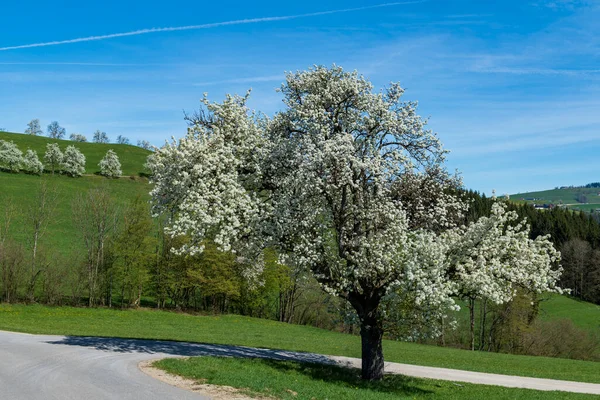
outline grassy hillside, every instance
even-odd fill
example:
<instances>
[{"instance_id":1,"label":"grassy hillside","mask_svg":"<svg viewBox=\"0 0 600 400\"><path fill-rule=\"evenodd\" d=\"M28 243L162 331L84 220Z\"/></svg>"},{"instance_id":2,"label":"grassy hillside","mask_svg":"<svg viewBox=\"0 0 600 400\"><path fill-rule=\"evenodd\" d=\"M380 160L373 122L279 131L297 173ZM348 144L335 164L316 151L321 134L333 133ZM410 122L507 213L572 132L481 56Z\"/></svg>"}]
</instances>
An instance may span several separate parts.
<instances>
[{"instance_id":1,"label":"grassy hillside","mask_svg":"<svg viewBox=\"0 0 600 400\"><path fill-rule=\"evenodd\" d=\"M553 294L548 300L541 303L540 313L540 317L545 320L568 319L572 320L575 325L581 328L596 332L600 332L600 306L595 304L560 295Z\"/></svg>"},{"instance_id":2,"label":"grassy hillside","mask_svg":"<svg viewBox=\"0 0 600 400\"><path fill-rule=\"evenodd\" d=\"M524 201L533 204L563 204L573 209L580 210L591 211L596 209L600 209L600 188L566 188L564 189L557 189L533 192L527 192L514 194L510 196L511 200L516 201ZM587 203L580 202L580 195L584 195L587 199Z\"/></svg>"},{"instance_id":3,"label":"grassy hillside","mask_svg":"<svg viewBox=\"0 0 600 400\"><path fill-rule=\"evenodd\" d=\"M4 217L4 206L11 201L18 211L11 223L10 236L24 244L30 228L26 223L26 215L34 203L36 191L42 179L48 180L50 186L56 188L58 195L54 215L49 222L46 233L41 242L42 247L55 249L64 255L70 254L74 249L82 246L79 235L74 226L71 209L73 200L80 194L95 186L105 185L119 208L123 208L139 195L148 200L150 187L147 179L137 176L144 171L143 166L150 152L135 146L111 144L77 143L65 140L54 140L46 137L0 132L0 140L13 141L23 151L31 147L42 159L47 143L59 143L62 150L72 143L86 155L86 176L75 178L59 175L44 174L40 177L19 173L0 172L0 223ZM119 155L124 176L119 179L109 179L93 174L99 171L98 164L108 149L112 149Z\"/></svg>"},{"instance_id":4,"label":"grassy hillside","mask_svg":"<svg viewBox=\"0 0 600 400\"><path fill-rule=\"evenodd\" d=\"M14 305L0 304L0 329L32 333L156 339L239 345L313 352L324 354L360 357L360 337L315 328L235 315L211 316L197 316L172 312L145 310L128 310L100 309ZM383 346L386 360L411 364L452 368L474 371L600 383L600 363L586 361L469 351L403 342L384 340Z\"/></svg>"},{"instance_id":5,"label":"grassy hillside","mask_svg":"<svg viewBox=\"0 0 600 400\"><path fill-rule=\"evenodd\" d=\"M547 294L545 299L540 304L540 310L539 317L543 320L550 321L564 319L569 319L578 327L589 331L600 332L600 306L595 304L575 299L564 295L552 294ZM459 300L457 301L461 308L455 316L461 322L462 326L468 326L469 316L469 311L465 302ZM479 315L479 302L476 305L476 315Z\"/></svg>"},{"instance_id":6,"label":"grassy hillside","mask_svg":"<svg viewBox=\"0 0 600 400\"><path fill-rule=\"evenodd\" d=\"M45 236L41 239L41 245L47 248L51 247L65 255L71 253L73 249L83 245L73 223L72 212L72 202L80 193L84 193L90 188L100 185L106 185L117 206L122 209L139 195L145 199L149 199L150 186L146 178L137 178L133 180L129 178L109 179L99 176L86 176L78 178L56 175L45 175L41 177L24 174L15 174L0 172L0 221L4 218L3 205L11 202L17 207L17 212L11 223L10 235L23 244L30 229L26 222L27 213L34 203L35 199L34 195L42 179L47 179L51 186L56 187L58 197L55 207L55 213L49 222Z\"/></svg>"},{"instance_id":7,"label":"grassy hillside","mask_svg":"<svg viewBox=\"0 0 600 400\"><path fill-rule=\"evenodd\" d=\"M144 149L131 145L108 144L88 143L79 143L66 140L57 140L46 137L4 132L0 131L0 140L12 141L24 152L29 148L37 152L42 162L47 143L58 143L62 151L69 145L73 145L79 149L86 157L86 174L93 174L100 171L98 164L106 153L108 149L114 150L117 154L122 165L123 176L138 175L144 172L143 166L150 152Z\"/></svg>"}]
</instances>

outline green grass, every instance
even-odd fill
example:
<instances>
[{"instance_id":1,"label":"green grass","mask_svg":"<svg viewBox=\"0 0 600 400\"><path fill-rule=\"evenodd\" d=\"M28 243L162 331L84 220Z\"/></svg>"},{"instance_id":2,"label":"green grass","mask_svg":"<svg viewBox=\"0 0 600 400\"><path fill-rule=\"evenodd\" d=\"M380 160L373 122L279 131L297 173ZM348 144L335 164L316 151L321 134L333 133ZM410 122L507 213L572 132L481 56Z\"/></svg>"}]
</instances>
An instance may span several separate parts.
<instances>
[{"instance_id":1,"label":"green grass","mask_svg":"<svg viewBox=\"0 0 600 400\"><path fill-rule=\"evenodd\" d=\"M266 320L232 315L216 316L198 316L149 310L136 310L120 311L108 309L89 309L83 308L12 305L0 305L0 329L31 333L158 339L237 345L311 352L324 354L360 357L360 341L359 337L304 326L292 325ZM385 340L384 345L385 360L411 364L442 367L484 372L588 382L600 383L600 363L572 360L469 351Z\"/></svg>"},{"instance_id":2,"label":"green grass","mask_svg":"<svg viewBox=\"0 0 600 400\"><path fill-rule=\"evenodd\" d=\"M49 183L57 189L58 197L55 207L55 213L50 220L45 234L39 242L43 248L55 250L65 255L71 254L73 250L83 246L78 232L73 223L72 210L72 203L78 194L84 193L90 188L100 185L106 185L117 206L122 209L132 200L139 195L145 199L149 199L150 186L146 178L137 178L133 180L128 178L116 179L109 179L99 176L86 176L78 178L56 175L46 175L42 177L23 174L15 174L0 172L0 224L4 216L4 204L11 200L17 211L11 222L10 236L19 242L25 244L29 229L26 220L28 210L34 203L36 191L41 179L48 179Z\"/></svg>"},{"instance_id":3,"label":"green grass","mask_svg":"<svg viewBox=\"0 0 600 400\"><path fill-rule=\"evenodd\" d=\"M105 184L119 208L123 210L137 195L142 196L145 200L149 199L150 186L146 178L138 177L144 170L144 164L150 152L139 147L128 145L85 143L77 143L65 140L54 140L46 137L12 133L0 132L0 140L13 141L23 151L30 148L38 152L39 156L42 160L47 143L58 143L63 150L72 143L86 155L86 176L75 178L59 175L44 174L40 177L21 173L0 172L0 225L3 221L4 216L3 207L9 200L17 207L17 213L13 218L11 225L10 236L25 245L29 229L26 223L26 214L35 201L35 193L41 179L46 179L58 190L58 198L55 208L55 213L50 220L45 234L40 241L41 248L51 249L65 255L71 255L74 249L81 248L83 244L73 223L72 210L72 203L78 194L84 193L90 188ZM108 149L113 149L119 156L124 176L119 179L108 179L94 174L99 172L98 164Z\"/></svg>"},{"instance_id":4,"label":"green grass","mask_svg":"<svg viewBox=\"0 0 600 400\"><path fill-rule=\"evenodd\" d=\"M600 332L600 306L595 304L560 295L555 294L550 296L548 300L541 303L540 312L540 317L545 320L570 319L577 326L584 329L597 332Z\"/></svg>"},{"instance_id":5,"label":"green grass","mask_svg":"<svg viewBox=\"0 0 600 400\"><path fill-rule=\"evenodd\" d=\"M570 205L568 207L576 210L589 211L600 208L600 188L568 188L564 189L557 189L533 192L518 193L516 194L510 195L511 201L518 202L525 202L533 204L539 204L550 203L557 204L561 203ZM580 193L586 195L588 204L583 204L578 202L578 197ZM528 199L537 199L535 200L526 200Z\"/></svg>"},{"instance_id":6,"label":"green grass","mask_svg":"<svg viewBox=\"0 0 600 400\"><path fill-rule=\"evenodd\" d=\"M588 204L584 204L570 205L569 208L576 210L590 212L598 210L600 210L600 203L590 203Z\"/></svg>"},{"instance_id":7,"label":"green grass","mask_svg":"<svg viewBox=\"0 0 600 400\"><path fill-rule=\"evenodd\" d=\"M443 381L438 380L414 378L397 375L387 375L381 382L367 382L360 379L360 371L336 366L256 359L244 359L209 357L196 357L187 359L163 359L154 365L171 373L209 384L232 386L250 395L269 396L281 399L296 399L300 400L323 399L333 400L342 399L380 400L393 399L481 399L485 398L502 399L590 399L597 396L560 392L547 392Z\"/></svg>"},{"instance_id":8,"label":"green grass","mask_svg":"<svg viewBox=\"0 0 600 400\"><path fill-rule=\"evenodd\" d=\"M600 332L600 305L587 302L563 295L553 294L546 294L540 304L539 318L548 321L564 319L569 319L578 327L589 331ZM461 308L455 315L458 321L464 326L468 326L469 320L469 310L465 302L458 300L457 301ZM476 318L479 318L479 301L476 305Z\"/></svg>"},{"instance_id":9,"label":"green grass","mask_svg":"<svg viewBox=\"0 0 600 400\"><path fill-rule=\"evenodd\" d=\"M43 157L48 143L58 143L62 151L69 145L73 145L79 149L86 157L86 174L94 174L100 171L98 164L109 149L114 150L117 154L121 163L124 176L137 175L144 172L144 166L147 157L150 153L149 151L133 145L86 143L79 143L66 140L59 140L46 137L4 132L0 131L0 140L12 141L24 152L29 148L37 152L40 159L43 163Z\"/></svg>"}]
</instances>

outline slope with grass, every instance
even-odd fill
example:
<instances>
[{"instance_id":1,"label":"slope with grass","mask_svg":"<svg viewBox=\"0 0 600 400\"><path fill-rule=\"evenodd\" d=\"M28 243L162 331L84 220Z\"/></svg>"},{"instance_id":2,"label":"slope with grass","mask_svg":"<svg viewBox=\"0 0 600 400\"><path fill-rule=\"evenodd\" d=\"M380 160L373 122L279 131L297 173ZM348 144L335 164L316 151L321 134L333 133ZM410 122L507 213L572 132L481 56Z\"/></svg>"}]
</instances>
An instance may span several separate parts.
<instances>
[{"instance_id":1,"label":"slope with grass","mask_svg":"<svg viewBox=\"0 0 600 400\"><path fill-rule=\"evenodd\" d=\"M596 209L600 209L600 188L593 188L576 187L569 188L530 192L519 193L510 195L510 200L518 202L526 202L532 204L563 204L572 209L586 211L591 211ZM587 203L580 203L580 195L586 196Z\"/></svg>"},{"instance_id":2,"label":"slope with grass","mask_svg":"<svg viewBox=\"0 0 600 400\"><path fill-rule=\"evenodd\" d=\"M600 332L600 305L598 305L573 298L565 295L553 294L545 294L540 304L539 316L542 320L549 321L565 319L571 320L575 326L591 332ZM455 315L457 320L464 326L468 326L469 316L469 311L465 302L458 300L457 301L461 308ZM476 310L475 315L479 315L479 303L476 303Z\"/></svg>"},{"instance_id":3,"label":"slope with grass","mask_svg":"<svg viewBox=\"0 0 600 400\"><path fill-rule=\"evenodd\" d=\"M45 233L40 242L43 248L51 248L65 255L70 254L73 250L82 246L81 238L73 222L72 203L78 195L83 194L90 188L101 186L106 187L114 201L118 209L123 209L134 199L138 196L148 200L150 187L146 178L137 178L109 179L99 176L86 176L78 178L72 178L60 175L43 175L42 177L23 174L0 173L0 206L0 224L4 216L3 207L12 203L17 210L11 221L9 235L19 243L26 244L31 230L27 218L29 211L35 205L35 194L38 189L42 179L46 179L51 187L56 188L57 194L57 201L52 207L55 211L50 219Z\"/></svg>"},{"instance_id":4,"label":"slope with grass","mask_svg":"<svg viewBox=\"0 0 600 400\"><path fill-rule=\"evenodd\" d=\"M562 295L552 294L546 301L542 301L540 308L540 317L545 320L569 319L577 326L592 332L600 332L600 305L598 305Z\"/></svg>"},{"instance_id":5,"label":"slope with grass","mask_svg":"<svg viewBox=\"0 0 600 400\"><path fill-rule=\"evenodd\" d=\"M150 152L135 146L125 145L89 143L76 143L64 140L55 140L46 137L0 132L0 140L13 141L24 152L28 147L36 151L42 160L47 143L59 143L62 150L72 143L86 155L86 168L89 175L78 178L72 178L62 175L44 174L40 177L23 173L0 172L0 225L3 221L5 207L10 204L15 205L16 213L12 219L9 235L20 243L26 244L30 229L27 223L27 216L35 201L35 194L42 180L47 180L50 186L57 191L57 202L52 205L54 212L48 224L47 230L40 243L43 248L51 248L65 255L71 254L74 249L83 246L73 223L72 210L72 202L79 195L94 187L105 186L118 207L122 209L138 196L149 200L150 186L147 179L139 176L144 170L143 166ZM108 179L94 174L99 171L98 163L108 149L113 149L119 156L125 176L120 179Z\"/></svg>"},{"instance_id":6,"label":"slope with grass","mask_svg":"<svg viewBox=\"0 0 600 400\"><path fill-rule=\"evenodd\" d=\"M0 329L20 332L88 336L156 339L238 345L309 352L354 357L360 357L360 337L304 326L293 325L267 320L232 315L216 316L196 316L165 311L94 309L15 305L0 305ZM433 366L474 371L596 383L600 383L599 363L573 360L469 351L385 340L384 345L385 360L417 365Z\"/></svg>"},{"instance_id":7,"label":"slope with grass","mask_svg":"<svg viewBox=\"0 0 600 400\"><path fill-rule=\"evenodd\" d=\"M146 159L150 152L137 146L116 144L84 143L53 139L47 137L5 132L0 131L0 140L13 141L24 153L28 148L37 152L40 159L43 163L43 157L48 143L58 143L62 151L69 145L73 145L79 149L86 157L86 174L94 174L100 171L98 164L109 149L115 150L120 160L122 167L123 175L128 176L134 175L137 176L144 173L144 166Z\"/></svg>"}]
</instances>

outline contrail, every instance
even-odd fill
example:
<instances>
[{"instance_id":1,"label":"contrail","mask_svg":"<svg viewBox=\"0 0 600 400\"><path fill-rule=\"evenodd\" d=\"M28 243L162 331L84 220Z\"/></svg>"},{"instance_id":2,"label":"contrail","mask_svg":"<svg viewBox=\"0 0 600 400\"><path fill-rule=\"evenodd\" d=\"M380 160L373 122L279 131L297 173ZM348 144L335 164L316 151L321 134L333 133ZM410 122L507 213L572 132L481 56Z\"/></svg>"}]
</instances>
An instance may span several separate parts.
<instances>
[{"instance_id":1,"label":"contrail","mask_svg":"<svg viewBox=\"0 0 600 400\"><path fill-rule=\"evenodd\" d=\"M60 45L109 39L129 36L133 36L152 33L165 32L206 29L224 26L280 21L319 16L340 13L344 13L379 8L419 3L422 3L428 0L415 1L393 2L361 7L326 11L302 14L294 15L256 18L236 20L213 23L175 27L154 28L144 29L134 31L87 37L66 40L46 42L4 47L0 48L0 51L14 50L19 49Z\"/></svg>"}]
</instances>

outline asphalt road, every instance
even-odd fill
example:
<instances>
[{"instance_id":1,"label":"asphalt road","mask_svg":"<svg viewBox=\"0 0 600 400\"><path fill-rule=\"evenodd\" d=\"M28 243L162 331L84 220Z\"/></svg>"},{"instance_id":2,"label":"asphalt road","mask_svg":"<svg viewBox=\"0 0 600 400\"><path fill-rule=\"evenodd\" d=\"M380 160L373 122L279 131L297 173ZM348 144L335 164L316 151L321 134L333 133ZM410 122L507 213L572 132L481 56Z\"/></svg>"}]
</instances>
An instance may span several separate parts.
<instances>
[{"instance_id":1,"label":"asphalt road","mask_svg":"<svg viewBox=\"0 0 600 400\"><path fill-rule=\"evenodd\" d=\"M135 399L152 400L157 399L207 399L202 396L174 387L150 377L139 370L138 365L141 361L166 357L215 355L239 357L255 357L312 362L349 364L355 366L360 365L360 360L342 357L332 357L314 354L230 346L176 342L110 338L33 335L0 331L0 400L26 400L81 399L85 400L108 399L122 400ZM419 377L511 387L517 387L541 390L557 390L583 393L600 394L600 384L595 384L491 374L386 362L386 372Z\"/></svg>"},{"instance_id":2,"label":"asphalt road","mask_svg":"<svg viewBox=\"0 0 600 400\"><path fill-rule=\"evenodd\" d=\"M176 342L109 338L42 335L33 335L0 331L0 400L75 400L94 400L98 399L127 400L208 399L206 397L172 386L152 378L139 370L138 365L141 361L166 357L183 356L222 355L241 357L265 357L284 360L301 360L313 362L334 362L326 357L303 353L286 352L238 347Z\"/></svg>"}]
</instances>

